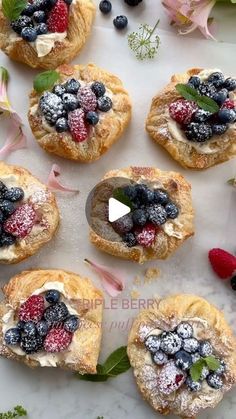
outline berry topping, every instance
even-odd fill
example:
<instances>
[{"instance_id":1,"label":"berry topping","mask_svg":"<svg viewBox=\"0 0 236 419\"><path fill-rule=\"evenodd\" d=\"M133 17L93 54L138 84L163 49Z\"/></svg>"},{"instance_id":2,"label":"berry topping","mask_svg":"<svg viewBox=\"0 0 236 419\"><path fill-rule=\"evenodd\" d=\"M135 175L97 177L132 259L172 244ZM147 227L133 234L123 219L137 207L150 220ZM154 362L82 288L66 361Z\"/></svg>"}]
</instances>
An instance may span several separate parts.
<instances>
[{"instance_id":1,"label":"berry topping","mask_svg":"<svg viewBox=\"0 0 236 419\"><path fill-rule=\"evenodd\" d=\"M235 107L235 103L234 101L230 99L226 99L222 106L222 109L226 108L227 109L234 109Z\"/></svg>"},{"instance_id":2,"label":"berry topping","mask_svg":"<svg viewBox=\"0 0 236 419\"><path fill-rule=\"evenodd\" d=\"M214 85L207 82L202 82L198 88L199 93L204 96L212 97L216 92L217 91Z\"/></svg>"},{"instance_id":3,"label":"berry topping","mask_svg":"<svg viewBox=\"0 0 236 419\"><path fill-rule=\"evenodd\" d=\"M231 78L227 78L224 83L224 87L229 91L232 91L236 89L236 79Z\"/></svg>"},{"instance_id":4,"label":"berry topping","mask_svg":"<svg viewBox=\"0 0 236 419\"><path fill-rule=\"evenodd\" d=\"M25 322L24 326L23 331L24 334L30 337L33 336L35 336L37 332L35 324L33 321L28 321L30 322Z\"/></svg>"},{"instance_id":5,"label":"berry topping","mask_svg":"<svg viewBox=\"0 0 236 419\"><path fill-rule=\"evenodd\" d=\"M209 112L202 109L198 109L194 114L193 117L193 121L196 122L200 123L205 122L210 118L212 114Z\"/></svg>"},{"instance_id":6,"label":"berry topping","mask_svg":"<svg viewBox=\"0 0 236 419\"><path fill-rule=\"evenodd\" d=\"M27 16L21 16L16 20L11 22L11 26L14 31L20 36L23 29L24 28L28 28L33 27L33 23L31 18Z\"/></svg>"},{"instance_id":7,"label":"berry topping","mask_svg":"<svg viewBox=\"0 0 236 419\"><path fill-rule=\"evenodd\" d=\"M175 204L171 202L170 202L165 206L165 210L168 218L173 219L177 218L179 214L179 210Z\"/></svg>"},{"instance_id":8,"label":"berry topping","mask_svg":"<svg viewBox=\"0 0 236 419\"><path fill-rule=\"evenodd\" d=\"M192 326L189 323L183 322L179 324L176 330L178 335L183 339L191 338L193 335L193 330Z\"/></svg>"},{"instance_id":9,"label":"berry topping","mask_svg":"<svg viewBox=\"0 0 236 419\"><path fill-rule=\"evenodd\" d=\"M68 131L69 127L68 122L66 118L62 117L63 118L60 118L56 121L55 128L57 132L61 133L67 131Z\"/></svg>"},{"instance_id":10,"label":"berry topping","mask_svg":"<svg viewBox=\"0 0 236 419\"><path fill-rule=\"evenodd\" d=\"M38 295L33 295L27 299L20 307L19 312L19 319L26 322L30 321L37 322L41 320L43 316L45 307L44 303L44 299L42 296Z\"/></svg>"},{"instance_id":11,"label":"berry topping","mask_svg":"<svg viewBox=\"0 0 236 419\"><path fill-rule=\"evenodd\" d=\"M62 0L57 0L56 4L55 5L51 10L49 13L47 21L48 28L50 32L57 32L62 33L66 31L67 31L68 25L68 7L64 1Z\"/></svg>"},{"instance_id":12,"label":"berry topping","mask_svg":"<svg viewBox=\"0 0 236 419\"><path fill-rule=\"evenodd\" d=\"M30 336L26 335L22 337L20 344L21 348L26 354L30 354L35 353L42 349L42 346L43 342L41 337L37 335L33 336Z\"/></svg>"},{"instance_id":13,"label":"berry topping","mask_svg":"<svg viewBox=\"0 0 236 419\"><path fill-rule=\"evenodd\" d=\"M132 216L130 213L126 215L122 217L121 217L116 221L112 223L112 225L114 229L118 234L122 235L131 231L133 227L133 223Z\"/></svg>"},{"instance_id":14,"label":"berry topping","mask_svg":"<svg viewBox=\"0 0 236 419\"><path fill-rule=\"evenodd\" d=\"M153 359L154 363L157 365L163 365L167 363L168 361L168 357L165 353L161 351L158 351L154 354Z\"/></svg>"},{"instance_id":15,"label":"berry topping","mask_svg":"<svg viewBox=\"0 0 236 419\"><path fill-rule=\"evenodd\" d=\"M187 377L186 381L185 383L189 390L195 392L200 391L202 386L202 384L198 381L193 381L191 377Z\"/></svg>"},{"instance_id":16,"label":"berry topping","mask_svg":"<svg viewBox=\"0 0 236 419\"><path fill-rule=\"evenodd\" d=\"M128 23L128 20L126 16L122 15L118 16L113 20L113 23L116 28L116 29L121 30L127 27Z\"/></svg>"},{"instance_id":17,"label":"berry topping","mask_svg":"<svg viewBox=\"0 0 236 419\"><path fill-rule=\"evenodd\" d=\"M64 302L58 302L60 303L56 303L51 306L47 307L44 313L44 318L48 323L52 325L55 324L62 322L66 319L69 313L67 307Z\"/></svg>"},{"instance_id":18,"label":"berry topping","mask_svg":"<svg viewBox=\"0 0 236 419\"><path fill-rule=\"evenodd\" d=\"M165 192L161 190L154 190L154 203L164 205L168 203L169 199L168 194Z\"/></svg>"},{"instance_id":19,"label":"berry topping","mask_svg":"<svg viewBox=\"0 0 236 419\"><path fill-rule=\"evenodd\" d=\"M34 12L33 17L34 21L37 23L41 23L45 21L46 19L46 15L44 11L41 10L39 11Z\"/></svg>"},{"instance_id":20,"label":"berry topping","mask_svg":"<svg viewBox=\"0 0 236 419\"><path fill-rule=\"evenodd\" d=\"M202 369L200 377L200 379L198 380L202 381L206 379L209 374L210 371L209 370L205 365Z\"/></svg>"},{"instance_id":21,"label":"berry topping","mask_svg":"<svg viewBox=\"0 0 236 419\"><path fill-rule=\"evenodd\" d=\"M163 224L167 221L167 214L165 208L160 205L156 204L152 205L148 208L148 217L149 219L154 225L159 226Z\"/></svg>"},{"instance_id":22,"label":"berry topping","mask_svg":"<svg viewBox=\"0 0 236 419\"><path fill-rule=\"evenodd\" d=\"M229 278L233 275L236 270L236 257L227 252L222 249L218 248L215 248L209 251L209 259L213 269L218 276L223 279Z\"/></svg>"},{"instance_id":23,"label":"berry topping","mask_svg":"<svg viewBox=\"0 0 236 419\"><path fill-rule=\"evenodd\" d=\"M70 93L65 93L64 95L63 93L62 99L64 107L67 111L71 111L75 110L78 106L78 100L76 96Z\"/></svg>"},{"instance_id":24,"label":"berry topping","mask_svg":"<svg viewBox=\"0 0 236 419\"><path fill-rule=\"evenodd\" d=\"M12 328L7 330L4 336L4 339L7 345L16 345L20 342L21 338L21 333L19 329L20 328Z\"/></svg>"},{"instance_id":25,"label":"berry topping","mask_svg":"<svg viewBox=\"0 0 236 419\"><path fill-rule=\"evenodd\" d=\"M133 247L137 245L137 241L135 235L132 233L126 233L122 238L125 243L128 247Z\"/></svg>"},{"instance_id":26,"label":"berry topping","mask_svg":"<svg viewBox=\"0 0 236 419\"><path fill-rule=\"evenodd\" d=\"M194 88L198 88L201 82L201 79L197 76L194 76L190 77L190 78L188 82L188 86L189 85Z\"/></svg>"},{"instance_id":27,"label":"berry topping","mask_svg":"<svg viewBox=\"0 0 236 419\"><path fill-rule=\"evenodd\" d=\"M60 298L60 292L58 290L52 289L53 290L48 290L45 295L45 298L47 302L51 304L55 304L55 303L59 302Z\"/></svg>"},{"instance_id":28,"label":"berry topping","mask_svg":"<svg viewBox=\"0 0 236 419\"><path fill-rule=\"evenodd\" d=\"M0 236L0 248L2 247L9 246L13 245L15 243L16 239L17 238L11 235L9 235L3 232Z\"/></svg>"},{"instance_id":29,"label":"berry topping","mask_svg":"<svg viewBox=\"0 0 236 419\"><path fill-rule=\"evenodd\" d=\"M154 354L155 353L160 349L160 334L159 336L155 335L149 335L145 341L145 346L150 352Z\"/></svg>"},{"instance_id":30,"label":"berry topping","mask_svg":"<svg viewBox=\"0 0 236 419\"><path fill-rule=\"evenodd\" d=\"M96 97L100 97L104 95L106 91L105 85L101 82L96 81L92 83L91 88L91 89L96 96Z\"/></svg>"},{"instance_id":31,"label":"berry topping","mask_svg":"<svg viewBox=\"0 0 236 419\"><path fill-rule=\"evenodd\" d=\"M155 241L156 232L156 228L153 224L149 223L148 223L143 227L137 227L135 230L135 236L138 244L142 246L147 248L152 246Z\"/></svg>"},{"instance_id":32,"label":"berry topping","mask_svg":"<svg viewBox=\"0 0 236 419\"><path fill-rule=\"evenodd\" d=\"M192 358L190 354L182 350L179 350L175 355L175 365L182 370L186 371L186 370L190 369L190 368L192 364Z\"/></svg>"},{"instance_id":33,"label":"berry topping","mask_svg":"<svg viewBox=\"0 0 236 419\"><path fill-rule=\"evenodd\" d=\"M188 101L184 99L180 99L170 104L169 109L170 116L177 122L180 124L189 124L195 111L197 110L197 105L193 102Z\"/></svg>"},{"instance_id":34,"label":"berry topping","mask_svg":"<svg viewBox=\"0 0 236 419\"><path fill-rule=\"evenodd\" d=\"M42 320L36 324L36 328L38 335L42 336L43 337L47 335L48 329L48 323L46 321Z\"/></svg>"},{"instance_id":35,"label":"berry topping","mask_svg":"<svg viewBox=\"0 0 236 419\"><path fill-rule=\"evenodd\" d=\"M186 378L186 374L182 371L176 367L173 361L169 361L166 365L164 365L160 372L158 376L158 390L162 393L168 395L172 393L180 388L184 382Z\"/></svg>"},{"instance_id":36,"label":"berry topping","mask_svg":"<svg viewBox=\"0 0 236 419\"><path fill-rule=\"evenodd\" d=\"M2 200L4 201L0 201L0 210L5 214L3 215L10 216L15 211L15 207L13 203L7 200Z\"/></svg>"},{"instance_id":37,"label":"berry topping","mask_svg":"<svg viewBox=\"0 0 236 419\"><path fill-rule=\"evenodd\" d=\"M206 357L212 355L213 351L213 348L209 341L205 340L206 341L201 341L200 343L199 352L202 357Z\"/></svg>"},{"instance_id":38,"label":"berry topping","mask_svg":"<svg viewBox=\"0 0 236 419\"><path fill-rule=\"evenodd\" d=\"M37 32L35 28L31 27L26 27L22 29L21 34L22 39L28 42L34 42L36 40L37 36Z\"/></svg>"},{"instance_id":39,"label":"berry topping","mask_svg":"<svg viewBox=\"0 0 236 419\"><path fill-rule=\"evenodd\" d=\"M236 290L236 276L233 276L230 281L232 289L235 290Z\"/></svg>"},{"instance_id":40,"label":"berry topping","mask_svg":"<svg viewBox=\"0 0 236 419\"><path fill-rule=\"evenodd\" d=\"M69 90L66 90L65 84L64 86L59 84L58 84L54 86L52 92L53 93L57 95L58 96L62 97L63 94L67 92L69 93L71 93L67 91Z\"/></svg>"},{"instance_id":41,"label":"berry topping","mask_svg":"<svg viewBox=\"0 0 236 419\"><path fill-rule=\"evenodd\" d=\"M134 224L138 226L144 226L146 224L147 220L147 212L143 209L136 209L132 214Z\"/></svg>"},{"instance_id":42,"label":"berry topping","mask_svg":"<svg viewBox=\"0 0 236 419\"><path fill-rule=\"evenodd\" d=\"M222 86L223 86L225 79L223 73L219 72L215 72L211 74L208 78L208 82L212 84L216 87L218 88Z\"/></svg>"},{"instance_id":43,"label":"berry topping","mask_svg":"<svg viewBox=\"0 0 236 419\"><path fill-rule=\"evenodd\" d=\"M99 7L100 11L104 14L107 14L111 12L112 8L112 5L110 1L108 0L103 0L99 3Z\"/></svg>"},{"instance_id":44,"label":"berry topping","mask_svg":"<svg viewBox=\"0 0 236 419\"><path fill-rule=\"evenodd\" d=\"M177 333L173 332L163 332L160 338L161 340L160 349L165 353L169 355L173 355L181 349L182 344L182 340L178 335Z\"/></svg>"},{"instance_id":45,"label":"berry topping","mask_svg":"<svg viewBox=\"0 0 236 419\"><path fill-rule=\"evenodd\" d=\"M69 113L68 118L68 122L73 140L77 142L82 142L88 139L89 135L89 125L86 123L85 118L85 114L83 110L81 109L77 109L74 111Z\"/></svg>"},{"instance_id":46,"label":"berry topping","mask_svg":"<svg viewBox=\"0 0 236 419\"><path fill-rule=\"evenodd\" d=\"M23 204L22 206L18 207L10 217L5 221L3 225L5 232L9 233L18 238L23 238L27 236L31 231L35 223L36 218L36 214L32 206L27 204Z\"/></svg>"},{"instance_id":47,"label":"berry topping","mask_svg":"<svg viewBox=\"0 0 236 419\"><path fill-rule=\"evenodd\" d=\"M221 124L216 124L212 125L212 130L213 134L218 135L222 135L227 131L228 127L227 125Z\"/></svg>"},{"instance_id":48,"label":"berry topping","mask_svg":"<svg viewBox=\"0 0 236 419\"><path fill-rule=\"evenodd\" d=\"M225 124L234 122L236 118L236 114L234 110L226 108L222 108L218 113L218 118L221 123Z\"/></svg>"},{"instance_id":49,"label":"berry topping","mask_svg":"<svg viewBox=\"0 0 236 419\"><path fill-rule=\"evenodd\" d=\"M76 94L77 94L80 87L80 83L75 79L73 78L68 80L67 80L64 86L64 90L65 89L67 93Z\"/></svg>"},{"instance_id":50,"label":"berry topping","mask_svg":"<svg viewBox=\"0 0 236 419\"><path fill-rule=\"evenodd\" d=\"M209 374L207 378L207 382L209 386L215 389L219 389L223 387L223 382L221 378L218 374L214 373L210 374Z\"/></svg>"},{"instance_id":51,"label":"berry topping","mask_svg":"<svg viewBox=\"0 0 236 419\"><path fill-rule=\"evenodd\" d=\"M48 28L46 24L45 23L41 23L35 26L35 28L38 36L39 35L47 34L48 30Z\"/></svg>"},{"instance_id":52,"label":"berry topping","mask_svg":"<svg viewBox=\"0 0 236 419\"><path fill-rule=\"evenodd\" d=\"M79 104L84 111L87 112L91 111L95 111L97 107L97 100L96 96L93 92L90 87L84 87L80 89L78 95L78 100Z\"/></svg>"},{"instance_id":53,"label":"berry topping","mask_svg":"<svg viewBox=\"0 0 236 419\"><path fill-rule=\"evenodd\" d=\"M63 351L68 348L72 340L73 335L72 333L67 331L62 328L52 328L48 333L44 341L44 342L43 346L45 351L50 353L54 353Z\"/></svg>"},{"instance_id":54,"label":"berry topping","mask_svg":"<svg viewBox=\"0 0 236 419\"><path fill-rule=\"evenodd\" d=\"M127 5L128 3L128 5L133 7L138 5L138 4L142 2L142 0L124 0Z\"/></svg>"},{"instance_id":55,"label":"berry topping","mask_svg":"<svg viewBox=\"0 0 236 419\"><path fill-rule=\"evenodd\" d=\"M23 199L24 197L24 192L21 188L15 187L11 187L13 188L10 188L4 192L4 198L12 202L16 202Z\"/></svg>"},{"instance_id":56,"label":"berry topping","mask_svg":"<svg viewBox=\"0 0 236 419\"><path fill-rule=\"evenodd\" d=\"M191 353L191 354L197 352L199 349L199 343L197 339L192 337L193 338L188 338L183 340L183 347L184 351Z\"/></svg>"},{"instance_id":57,"label":"berry topping","mask_svg":"<svg viewBox=\"0 0 236 419\"><path fill-rule=\"evenodd\" d=\"M74 315L72 315L68 317L64 323L64 329L69 332L74 333L79 327L80 322L78 317Z\"/></svg>"},{"instance_id":58,"label":"berry topping","mask_svg":"<svg viewBox=\"0 0 236 419\"><path fill-rule=\"evenodd\" d=\"M22 15L25 15L30 17L31 16L32 16L35 10L35 8L33 4L29 2L28 2L26 6L22 12Z\"/></svg>"},{"instance_id":59,"label":"berry topping","mask_svg":"<svg viewBox=\"0 0 236 419\"><path fill-rule=\"evenodd\" d=\"M212 137L212 130L211 125L202 123L201 124L199 123L191 122L187 127L185 131L185 134L188 140L201 143L206 141Z\"/></svg>"},{"instance_id":60,"label":"berry topping","mask_svg":"<svg viewBox=\"0 0 236 419\"><path fill-rule=\"evenodd\" d=\"M93 111L88 111L90 112L87 112L86 116L86 120L89 124L93 126L97 125L97 124L99 121L99 117L98 113Z\"/></svg>"},{"instance_id":61,"label":"berry topping","mask_svg":"<svg viewBox=\"0 0 236 419\"><path fill-rule=\"evenodd\" d=\"M39 103L40 110L41 110L47 122L51 124L55 124L57 120L65 115L65 112L63 104L62 99L55 94L50 92L45 92L41 97Z\"/></svg>"},{"instance_id":62,"label":"berry topping","mask_svg":"<svg viewBox=\"0 0 236 419\"><path fill-rule=\"evenodd\" d=\"M220 366L215 372L215 374L220 375L224 374L224 373L226 370L226 364L223 360L219 360L220 364Z\"/></svg>"},{"instance_id":63,"label":"berry topping","mask_svg":"<svg viewBox=\"0 0 236 419\"><path fill-rule=\"evenodd\" d=\"M99 110L103 112L108 112L112 107L112 100L107 96L102 96L98 98L97 105Z\"/></svg>"},{"instance_id":64,"label":"berry topping","mask_svg":"<svg viewBox=\"0 0 236 419\"><path fill-rule=\"evenodd\" d=\"M198 352L193 353L195 354L191 354L192 360L193 365L195 363L201 359L200 353Z\"/></svg>"},{"instance_id":65,"label":"berry topping","mask_svg":"<svg viewBox=\"0 0 236 419\"><path fill-rule=\"evenodd\" d=\"M221 106L225 101L228 97L228 93L227 89L224 89L220 90L221 91L215 93L212 97L213 101L214 100Z\"/></svg>"}]
</instances>

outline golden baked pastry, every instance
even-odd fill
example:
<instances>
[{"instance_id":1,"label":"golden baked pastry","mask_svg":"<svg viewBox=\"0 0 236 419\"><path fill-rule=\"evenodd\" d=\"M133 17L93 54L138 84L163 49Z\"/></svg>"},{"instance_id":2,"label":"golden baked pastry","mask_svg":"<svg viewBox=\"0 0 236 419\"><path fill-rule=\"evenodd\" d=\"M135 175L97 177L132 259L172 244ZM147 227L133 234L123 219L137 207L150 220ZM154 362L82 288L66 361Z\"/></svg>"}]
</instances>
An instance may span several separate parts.
<instances>
[{"instance_id":1,"label":"golden baked pastry","mask_svg":"<svg viewBox=\"0 0 236 419\"><path fill-rule=\"evenodd\" d=\"M32 43L22 38L20 34L15 32L11 26L11 22L4 15L0 7L0 48L13 60L25 63L31 67L36 68L52 69L57 67L63 63L68 63L72 61L80 51L85 43L90 33L95 13L95 6L92 0L74 0L69 7L68 24L66 28L57 30L55 29L39 35ZM61 14L59 10L59 15Z\"/></svg>"},{"instance_id":2,"label":"golden baked pastry","mask_svg":"<svg viewBox=\"0 0 236 419\"><path fill-rule=\"evenodd\" d=\"M98 248L112 255L142 263L152 259L166 259L188 238L194 234L193 218L194 214L191 197L191 187L181 174L173 172L167 172L154 168L131 167L124 169L110 171L106 174L93 203L90 216L91 222L90 240ZM107 207L110 197L116 197L116 190L122 188L122 195L126 196L124 203L130 206L131 212L114 223L110 223L107 217ZM127 204L127 195L131 202Z\"/></svg>"},{"instance_id":3,"label":"golden baked pastry","mask_svg":"<svg viewBox=\"0 0 236 419\"><path fill-rule=\"evenodd\" d=\"M23 362L30 367L59 367L83 373L95 374L100 348L102 331L101 327L103 304L103 297L101 292L95 288L90 280L73 273L60 270L33 270L23 272L13 277L3 290L5 299L0 305L0 355L12 359Z\"/></svg>"},{"instance_id":4,"label":"golden baked pastry","mask_svg":"<svg viewBox=\"0 0 236 419\"><path fill-rule=\"evenodd\" d=\"M140 312L133 325L128 340L128 354L131 364L134 369L134 375L139 389L144 399L148 401L155 410L163 415L174 414L184 418L194 418L206 408L214 408L222 399L224 395L236 382L236 341L229 326L225 321L223 313L205 300L197 296L180 294L153 301L148 309ZM190 377L195 374L194 380Z\"/></svg>"},{"instance_id":5,"label":"golden baked pastry","mask_svg":"<svg viewBox=\"0 0 236 419\"><path fill-rule=\"evenodd\" d=\"M236 80L231 78L225 79L225 76L218 70L205 70L198 68L194 68L189 70L182 74L175 74L171 79L170 83L159 93L153 98L151 108L146 123L146 128L153 140L164 147L176 161L178 161L183 167L200 170L210 167L228 160L236 156L236 127L235 118ZM181 98L181 94L176 89L176 84L188 84L189 86L200 89L200 94L209 96L218 102L219 108L224 108L223 114L221 109L219 114L207 113L191 102L176 106ZM177 122L182 121L183 125ZM228 111L228 116L224 114ZM176 111L177 115L173 115Z\"/></svg>"},{"instance_id":6,"label":"golden baked pastry","mask_svg":"<svg viewBox=\"0 0 236 419\"><path fill-rule=\"evenodd\" d=\"M53 193L27 170L21 167L9 165L1 161L0 164L0 258L0 264L11 264L20 262L37 252L43 245L50 241L57 229L59 222L59 214L55 197Z\"/></svg>"},{"instance_id":7,"label":"golden baked pastry","mask_svg":"<svg viewBox=\"0 0 236 419\"><path fill-rule=\"evenodd\" d=\"M118 78L93 64L72 66L64 65L59 67L60 81L54 87L51 92L46 92L42 95L33 90L30 96L30 109L28 115L30 125L33 133L40 146L47 151L65 158L86 163L99 159L123 133L131 118L131 102L127 92ZM62 93L65 89L66 84L66 94Z\"/></svg>"}]
</instances>

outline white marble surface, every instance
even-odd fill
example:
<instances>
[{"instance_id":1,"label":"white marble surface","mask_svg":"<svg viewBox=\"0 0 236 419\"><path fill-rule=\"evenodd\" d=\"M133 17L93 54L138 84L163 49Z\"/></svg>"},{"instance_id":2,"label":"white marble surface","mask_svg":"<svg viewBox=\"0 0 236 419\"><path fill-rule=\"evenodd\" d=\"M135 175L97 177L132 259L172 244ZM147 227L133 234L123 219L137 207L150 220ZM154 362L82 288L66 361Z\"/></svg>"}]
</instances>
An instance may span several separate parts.
<instances>
[{"instance_id":1,"label":"white marble surface","mask_svg":"<svg viewBox=\"0 0 236 419\"><path fill-rule=\"evenodd\" d=\"M235 309L236 299L229 286L217 280L210 270L207 259L208 248L220 245L231 251L235 251L235 236L236 230L234 218L236 199L236 193L224 183L235 174L233 161L200 173L183 170L159 147L150 140L144 130L144 122L153 94L165 84L173 72L180 72L191 66L218 67L230 75L235 68L235 28L233 24L236 14L236 6L225 11L224 22L218 39L231 41L229 43L205 41L199 34L184 38L177 36L175 30L170 26L158 0L144 0L145 5L132 11L124 6L122 1L113 1L115 14L128 13L131 31L141 22L154 23L157 17L161 17L160 31L161 41L160 51L155 61L139 63L129 51L125 34L114 33L111 18L104 18L98 13L93 35L76 62L95 62L120 76L129 90L133 100L134 108L132 123L123 137L100 161L90 165L78 165L46 154L35 144L28 126L26 116L28 101L27 97L35 72L9 60L0 53L0 63L11 71L10 96L14 105L25 120L29 144L29 149L15 152L8 158L8 162L21 164L29 169L41 179L45 180L52 164L57 161L63 169L63 182L78 186L81 192L79 196L58 196L62 220L61 227L55 239L37 255L17 266L0 266L0 280L2 285L14 274L26 268L39 267L43 268L54 267L69 269L91 277L98 286L100 281L83 263L83 258L88 257L101 263L122 269L127 279L127 289L119 299L130 298L130 291L135 288L141 293L141 298L151 298L153 294L165 295L171 292L197 293L207 298L224 310L226 317L236 333ZM168 170L178 170L192 183L194 204L196 209L196 235L182 246L171 259L165 262L151 263L144 267L119 260L101 253L94 249L87 240L88 228L84 212L84 204L89 191L108 169L131 165L152 165ZM95 419L100 415L107 419L141 419L158 417L140 397L137 391L131 371L106 383L95 384L77 381L72 374L52 369L31 370L22 365L1 358L0 363L0 411L6 410L18 403L23 405L28 409L30 419ZM106 308L104 314L104 332L101 356L101 361L116 347L126 343L129 326L138 310L113 310ZM236 414L235 390L228 394L216 410L204 413L201 419L234 419ZM161 277L154 284L135 287L133 281L136 275L142 276L147 266L158 266L161 270ZM1 124L1 145L4 137L4 126ZM219 8L218 15L224 10Z\"/></svg>"}]
</instances>

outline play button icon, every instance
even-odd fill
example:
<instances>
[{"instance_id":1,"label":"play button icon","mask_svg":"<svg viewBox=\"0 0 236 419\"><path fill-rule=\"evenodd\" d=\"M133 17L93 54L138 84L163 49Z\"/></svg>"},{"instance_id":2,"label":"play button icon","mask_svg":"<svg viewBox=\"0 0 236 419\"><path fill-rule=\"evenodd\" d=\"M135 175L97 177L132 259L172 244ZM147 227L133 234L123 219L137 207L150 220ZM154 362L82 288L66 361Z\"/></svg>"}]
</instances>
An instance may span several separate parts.
<instances>
[{"instance_id":1,"label":"play button icon","mask_svg":"<svg viewBox=\"0 0 236 419\"><path fill-rule=\"evenodd\" d=\"M108 216L109 222L114 222L118 220L120 218L126 215L131 212L131 208L114 198L110 198L109 200L108 211Z\"/></svg>"}]
</instances>

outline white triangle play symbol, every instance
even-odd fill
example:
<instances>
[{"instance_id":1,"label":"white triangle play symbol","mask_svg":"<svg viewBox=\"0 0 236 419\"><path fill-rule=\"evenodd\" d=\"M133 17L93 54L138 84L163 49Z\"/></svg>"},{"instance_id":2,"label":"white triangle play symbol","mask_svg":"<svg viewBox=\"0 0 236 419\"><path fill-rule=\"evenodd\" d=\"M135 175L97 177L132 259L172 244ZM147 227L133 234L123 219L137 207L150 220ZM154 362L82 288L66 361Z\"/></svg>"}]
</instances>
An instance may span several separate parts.
<instances>
[{"instance_id":1,"label":"white triangle play symbol","mask_svg":"<svg viewBox=\"0 0 236 419\"><path fill-rule=\"evenodd\" d=\"M110 222L114 222L118 220L118 219L131 212L131 211L130 207L126 205L114 198L110 198L109 201L109 220Z\"/></svg>"}]
</instances>

